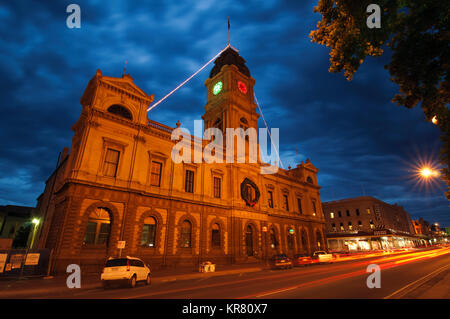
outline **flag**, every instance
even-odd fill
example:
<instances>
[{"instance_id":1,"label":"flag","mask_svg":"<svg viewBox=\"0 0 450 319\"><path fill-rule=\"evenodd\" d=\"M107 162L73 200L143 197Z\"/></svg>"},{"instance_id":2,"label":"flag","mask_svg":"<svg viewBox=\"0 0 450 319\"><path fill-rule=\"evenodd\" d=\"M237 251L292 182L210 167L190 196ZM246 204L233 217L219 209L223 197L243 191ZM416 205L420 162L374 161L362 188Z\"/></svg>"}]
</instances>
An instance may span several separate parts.
<instances>
[{"instance_id":1,"label":"flag","mask_svg":"<svg viewBox=\"0 0 450 319\"><path fill-rule=\"evenodd\" d=\"M228 30L230 30L230 21L228 16Z\"/></svg>"}]
</instances>

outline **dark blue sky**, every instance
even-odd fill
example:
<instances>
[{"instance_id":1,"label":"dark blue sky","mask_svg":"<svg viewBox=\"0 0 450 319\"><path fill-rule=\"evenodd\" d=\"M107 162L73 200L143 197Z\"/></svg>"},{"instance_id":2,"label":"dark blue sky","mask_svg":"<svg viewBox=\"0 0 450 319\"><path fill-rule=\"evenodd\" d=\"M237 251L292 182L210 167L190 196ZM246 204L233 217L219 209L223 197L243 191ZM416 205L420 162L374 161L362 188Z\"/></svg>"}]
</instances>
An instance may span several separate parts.
<instances>
[{"instance_id":1,"label":"dark blue sky","mask_svg":"<svg viewBox=\"0 0 450 319\"><path fill-rule=\"evenodd\" d=\"M444 195L445 186L442 181L429 188L414 186L409 168L421 158L437 158L440 145L438 128L425 121L421 108L409 110L390 102L398 87L389 81L389 74L383 67L389 56L366 59L353 81L348 82L342 74L329 74L328 49L310 41L309 34L322 16L312 12L317 1L149 1L145 3L126 1L75 1L81 6L81 29L67 29L66 24L66 6L74 1L12 1L8 4L0 4L0 84L1 96L0 136L2 143L0 150L0 204L33 205L44 188L44 182L54 168L59 151L65 146L71 146L71 127L80 115L81 107L79 101L85 87L98 67L107 76L121 76L126 59L127 69L135 83L158 100L224 48L227 42L227 16L231 17L231 43L245 59L252 75L256 79L255 91L269 126L280 128L280 148L283 164L295 166L297 147L302 161L309 157L318 169L323 201L359 196L364 192L387 202L403 205L413 218L423 217L428 220L450 226L449 204ZM200 119L206 100L206 91L203 82L208 77L212 64L175 94L149 113L151 119L173 126L178 120L189 129L193 119Z\"/></svg>"}]
</instances>

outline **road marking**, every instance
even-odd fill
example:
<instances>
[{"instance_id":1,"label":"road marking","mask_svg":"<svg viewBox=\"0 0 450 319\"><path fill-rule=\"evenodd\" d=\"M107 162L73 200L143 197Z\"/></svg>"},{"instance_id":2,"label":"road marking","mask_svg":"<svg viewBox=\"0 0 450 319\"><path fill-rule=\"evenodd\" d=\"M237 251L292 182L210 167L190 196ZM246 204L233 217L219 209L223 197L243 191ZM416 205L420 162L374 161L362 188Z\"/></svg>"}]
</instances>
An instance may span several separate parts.
<instances>
[{"instance_id":1,"label":"road marking","mask_svg":"<svg viewBox=\"0 0 450 319\"><path fill-rule=\"evenodd\" d=\"M296 287L292 287L278 290L271 292L266 293L255 296L257 298L258 298L269 295L274 294L275 294L291 290L295 289L299 286L294 286Z\"/></svg>"},{"instance_id":2,"label":"road marking","mask_svg":"<svg viewBox=\"0 0 450 319\"><path fill-rule=\"evenodd\" d=\"M412 286L419 283L420 281L420 284L425 283L427 280L432 278L440 273L450 267L450 265L446 265L438 269L423 277L422 277L415 281L399 289L387 296L382 299L389 299L398 294L399 294L407 289ZM410 291L406 291L405 293L398 297L400 298L404 295Z\"/></svg>"}]
</instances>

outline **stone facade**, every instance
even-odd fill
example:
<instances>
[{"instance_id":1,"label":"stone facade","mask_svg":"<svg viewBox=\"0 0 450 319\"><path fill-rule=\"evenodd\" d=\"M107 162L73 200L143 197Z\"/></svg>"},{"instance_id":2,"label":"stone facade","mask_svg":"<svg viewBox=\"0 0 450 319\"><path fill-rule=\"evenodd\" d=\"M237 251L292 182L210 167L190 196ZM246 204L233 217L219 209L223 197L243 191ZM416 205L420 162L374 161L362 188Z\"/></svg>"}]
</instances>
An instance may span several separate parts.
<instances>
[{"instance_id":1,"label":"stone facade","mask_svg":"<svg viewBox=\"0 0 450 319\"><path fill-rule=\"evenodd\" d=\"M276 174L260 174L260 167L266 165L258 159L258 163L175 163L170 154L176 142L171 139L173 128L149 119L146 111L154 97L142 91L128 74L118 78L104 76L99 69L89 83L81 99L82 110L80 118L72 127L74 134L70 151L64 149L57 168L47 181L45 190L37 202L44 222L39 234L39 246L53 249L53 272L64 272L68 264L77 263L86 272L99 271L108 257L120 254L140 257L154 267L173 267L179 265L195 265L199 262L208 260L218 263L255 262L265 260L277 253L309 253L319 248L326 248L324 221L317 178L317 170L309 160L288 171L280 168ZM233 48L229 48L215 62L214 73L206 80L207 100L203 117L205 127L238 128L256 127L258 116L253 98L254 80L243 66L244 61ZM247 191L260 194L259 198L252 197L250 205L242 195L242 186ZM193 157L197 146L203 151L209 141L197 139L192 148ZM219 80L223 89L215 95L212 90ZM118 241L126 241L126 246L120 253L117 247Z\"/></svg>"}]
</instances>

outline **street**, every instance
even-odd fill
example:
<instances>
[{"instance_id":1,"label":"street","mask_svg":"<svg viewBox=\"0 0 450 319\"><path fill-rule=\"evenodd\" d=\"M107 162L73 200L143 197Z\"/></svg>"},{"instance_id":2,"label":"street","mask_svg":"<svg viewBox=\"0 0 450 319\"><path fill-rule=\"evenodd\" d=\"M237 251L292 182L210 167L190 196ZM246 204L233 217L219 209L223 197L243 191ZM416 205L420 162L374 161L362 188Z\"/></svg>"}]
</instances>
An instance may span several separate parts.
<instances>
[{"instance_id":1,"label":"street","mask_svg":"<svg viewBox=\"0 0 450 319\"><path fill-rule=\"evenodd\" d=\"M102 299L107 298L130 299L139 298L184 299L221 299L260 298L264 299L273 298L287 299L302 298L367 298L371 299L396 298L449 298L448 284L438 296L433 296L433 285L425 284L430 278L442 278L449 273L450 259L450 247L428 250L415 250L399 254L380 256L358 260L351 260L319 265L301 267L285 270L276 270L266 269L261 271L219 276L207 276L200 278L153 283L149 287L141 283L134 289L122 287L104 290L101 286L90 289L71 289L51 291L37 295L29 294L22 298L73 298ZM366 272L366 267L371 264L377 264L381 269L381 288L368 288L366 282L371 273ZM442 280L437 282L442 284Z\"/></svg>"}]
</instances>

